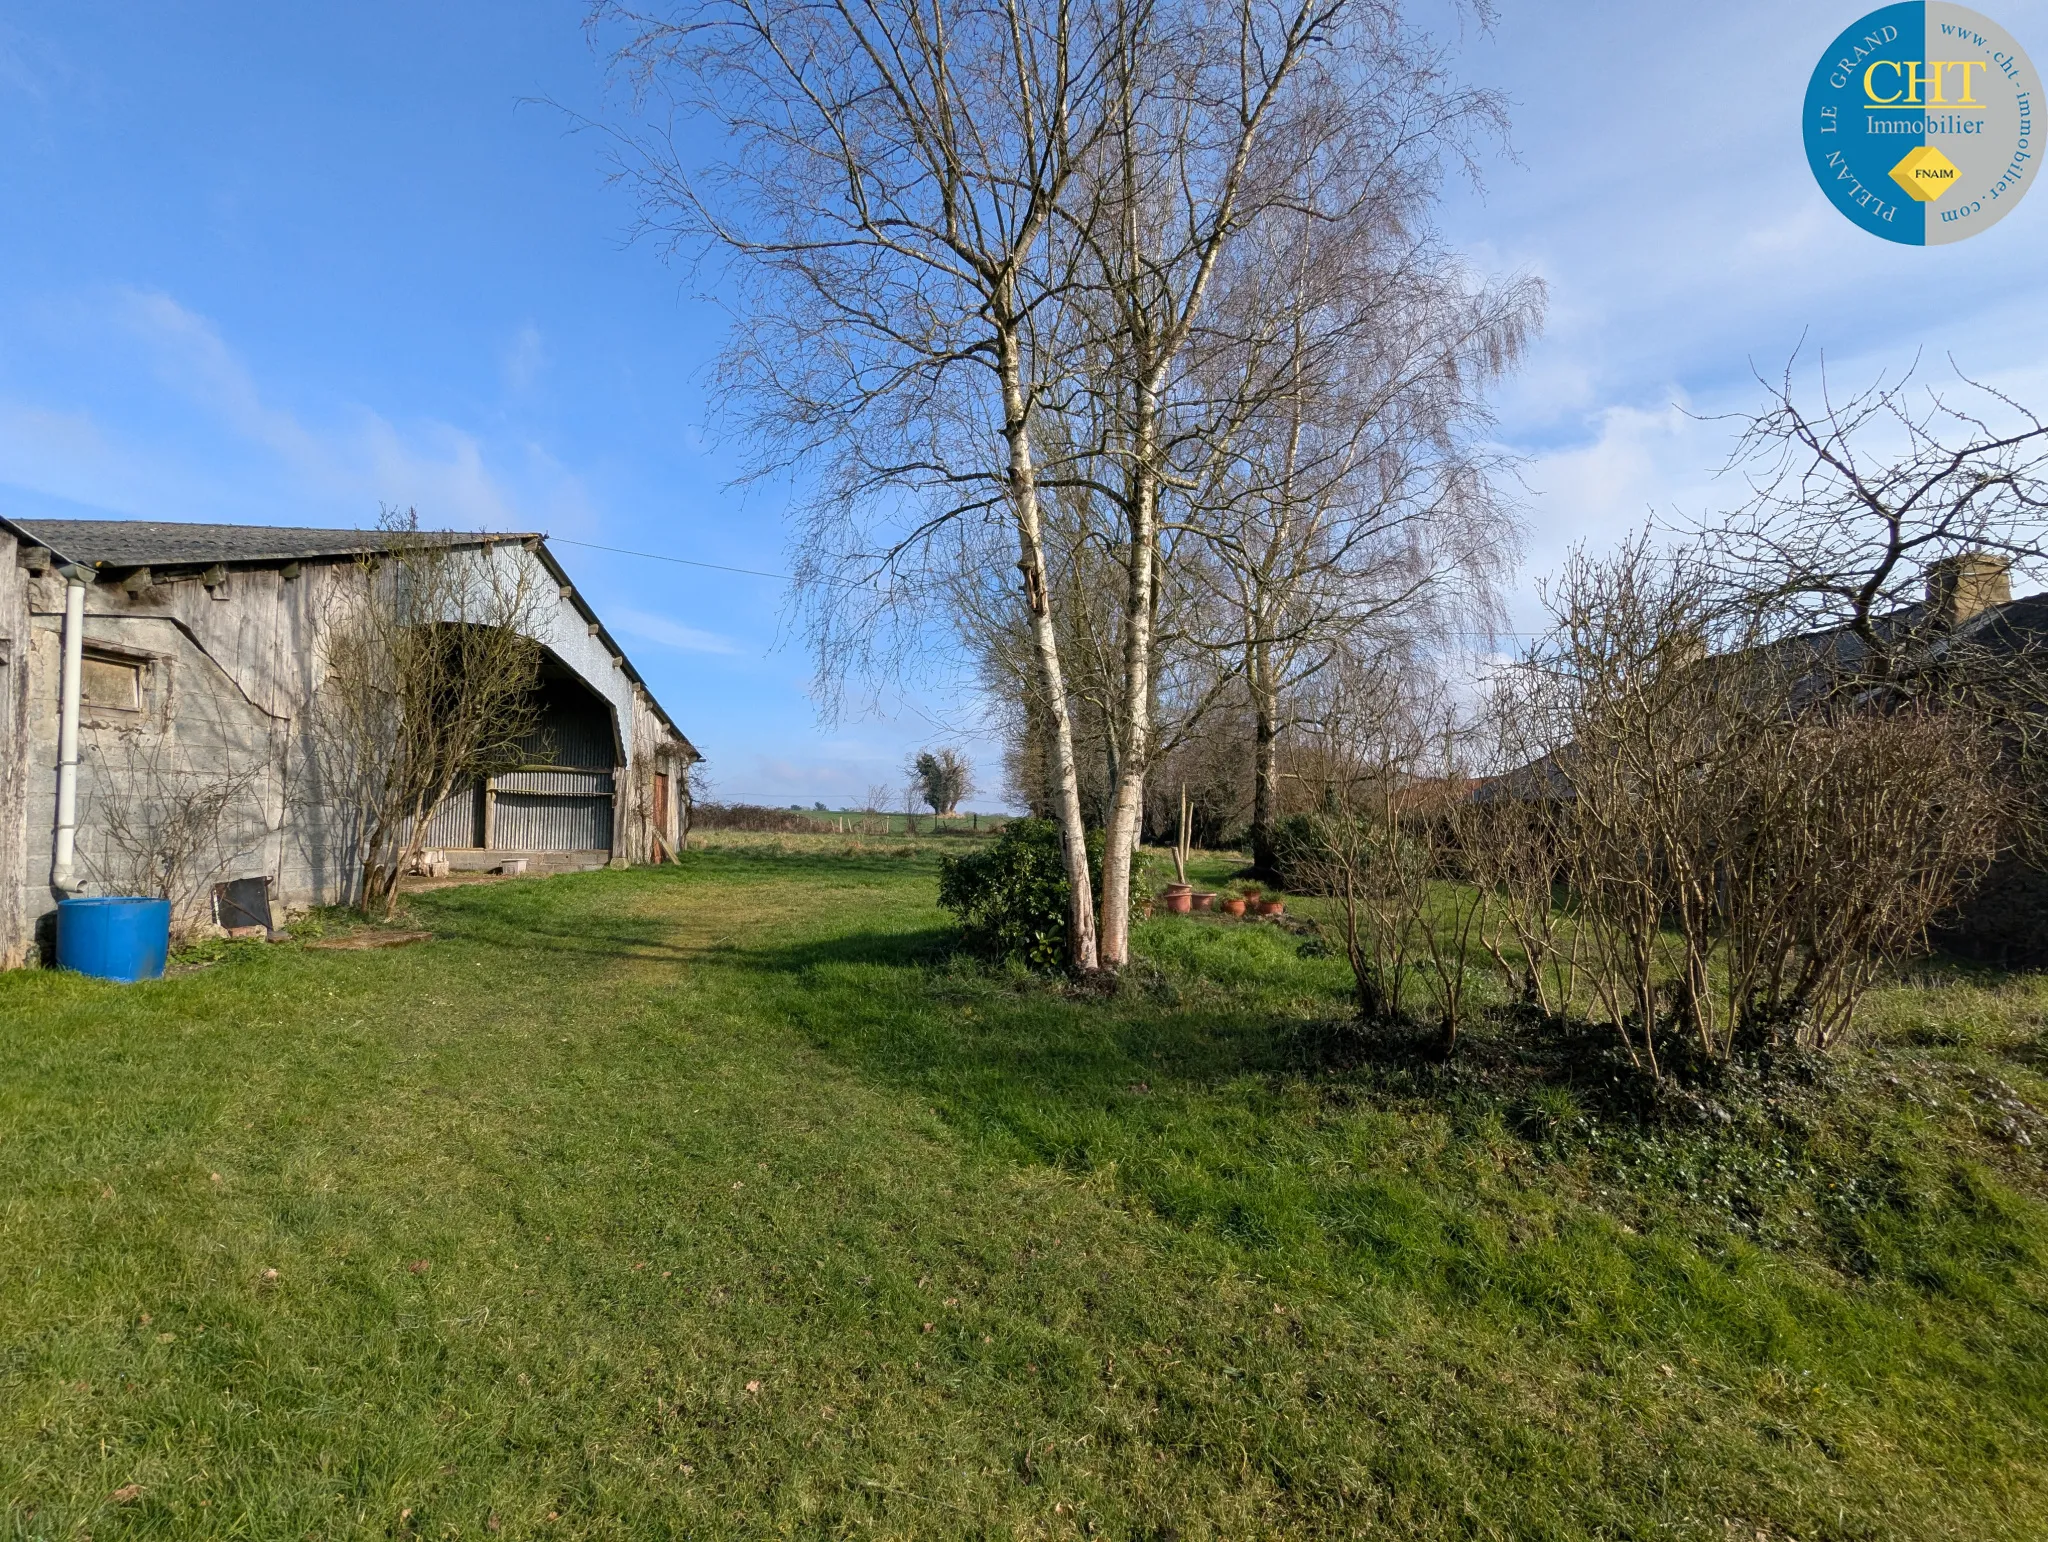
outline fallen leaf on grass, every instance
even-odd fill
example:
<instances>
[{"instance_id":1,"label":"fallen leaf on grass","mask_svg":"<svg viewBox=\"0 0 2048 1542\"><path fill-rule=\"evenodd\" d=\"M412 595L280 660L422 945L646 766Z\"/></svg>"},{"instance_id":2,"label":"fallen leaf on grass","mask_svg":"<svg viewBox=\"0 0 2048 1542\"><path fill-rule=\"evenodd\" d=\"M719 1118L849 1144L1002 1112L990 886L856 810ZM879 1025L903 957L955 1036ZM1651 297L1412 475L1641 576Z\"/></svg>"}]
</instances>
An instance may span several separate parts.
<instances>
[{"instance_id":1,"label":"fallen leaf on grass","mask_svg":"<svg viewBox=\"0 0 2048 1542\"><path fill-rule=\"evenodd\" d=\"M222 1176L217 1171L210 1173L210 1181L216 1184L223 1182Z\"/></svg>"},{"instance_id":2,"label":"fallen leaf on grass","mask_svg":"<svg viewBox=\"0 0 2048 1542\"><path fill-rule=\"evenodd\" d=\"M110 1502L117 1504L128 1504L139 1500L143 1492L142 1486L135 1483L129 1483L115 1490L109 1497Z\"/></svg>"},{"instance_id":3,"label":"fallen leaf on grass","mask_svg":"<svg viewBox=\"0 0 2048 1542\"><path fill-rule=\"evenodd\" d=\"M930 1322L923 1322L921 1331L929 1333L934 1330L934 1324Z\"/></svg>"},{"instance_id":4,"label":"fallen leaf on grass","mask_svg":"<svg viewBox=\"0 0 2048 1542\"><path fill-rule=\"evenodd\" d=\"M758 1380L752 1380L747 1383L745 1389L748 1394L757 1394L760 1390L762 1383Z\"/></svg>"},{"instance_id":5,"label":"fallen leaf on grass","mask_svg":"<svg viewBox=\"0 0 2048 1542\"><path fill-rule=\"evenodd\" d=\"M409 1272L415 1275L420 1275L429 1271L431 1266L430 1261L425 1259L419 1259L412 1262L409 1266Z\"/></svg>"}]
</instances>

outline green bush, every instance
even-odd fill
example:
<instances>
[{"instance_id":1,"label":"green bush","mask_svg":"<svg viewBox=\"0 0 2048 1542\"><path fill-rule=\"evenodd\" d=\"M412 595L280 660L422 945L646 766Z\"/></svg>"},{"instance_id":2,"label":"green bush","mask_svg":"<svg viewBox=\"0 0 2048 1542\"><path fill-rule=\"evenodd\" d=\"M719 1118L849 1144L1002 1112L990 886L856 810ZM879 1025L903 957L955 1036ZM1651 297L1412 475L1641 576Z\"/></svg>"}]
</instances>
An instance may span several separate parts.
<instances>
[{"instance_id":1,"label":"green bush","mask_svg":"<svg viewBox=\"0 0 2048 1542\"><path fill-rule=\"evenodd\" d=\"M958 916L964 947L995 960L1017 960L1034 969L1055 970L1063 965L1066 954L1065 926L1069 887L1064 870L1058 826L1050 820L1028 819L1009 822L997 838L978 851L941 858L938 903ZM1090 832L1088 842L1091 873L1099 891L1101 844L1099 832Z\"/></svg>"},{"instance_id":2,"label":"green bush","mask_svg":"<svg viewBox=\"0 0 2048 1542\"><path fill-rule=\"evenodd\" d=\"M1306 813L1294 813L1276 822L1273 833L1273 867L1280 888L1289 893L1301 894L1316 893L1321 886L1317 873L1317 861L1327 853L1327 839L1314 817Z\"/></svg>"}]
</instances>

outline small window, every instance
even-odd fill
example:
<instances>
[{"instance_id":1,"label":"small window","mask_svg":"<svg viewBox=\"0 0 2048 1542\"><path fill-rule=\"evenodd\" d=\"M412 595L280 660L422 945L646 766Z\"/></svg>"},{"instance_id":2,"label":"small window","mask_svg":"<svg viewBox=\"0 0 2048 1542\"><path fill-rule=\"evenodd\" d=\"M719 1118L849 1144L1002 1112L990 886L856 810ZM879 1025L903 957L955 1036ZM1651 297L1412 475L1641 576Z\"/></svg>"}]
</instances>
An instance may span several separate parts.
<instances>
[{"instance_id":1,"label":"small window","mask_svg":"<svg viewBox=\"0 0 2048 1542\"><path fill-rule=\"evenodd\" d=\"M87 654L82 657L80 688L82 704L92 708L133 712L141 710L142 665L128 660Z\"/></svg>"}]
</instances>

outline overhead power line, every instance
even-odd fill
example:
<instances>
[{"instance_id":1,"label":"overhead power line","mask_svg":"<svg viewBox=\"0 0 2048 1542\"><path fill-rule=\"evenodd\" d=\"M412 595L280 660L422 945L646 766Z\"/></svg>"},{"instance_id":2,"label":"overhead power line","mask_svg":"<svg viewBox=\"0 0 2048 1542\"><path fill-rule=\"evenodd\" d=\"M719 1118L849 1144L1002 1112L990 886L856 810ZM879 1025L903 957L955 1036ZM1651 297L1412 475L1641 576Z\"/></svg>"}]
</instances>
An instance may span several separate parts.
<instances>
[{"instance_id":1,"label":"overhead power line","mask_svg":"<svg viewBox=\"0 0 2048 1542\"><path fill-rule=\"evenodd\" d=\"M669 555L624 549L563 537L549 536L544 538L556 544L571 545L649 560L656 560L718 571L761 577L786 582L795 582L794 577L790 575L708 562Z\"/></svg>"}]
</instances>

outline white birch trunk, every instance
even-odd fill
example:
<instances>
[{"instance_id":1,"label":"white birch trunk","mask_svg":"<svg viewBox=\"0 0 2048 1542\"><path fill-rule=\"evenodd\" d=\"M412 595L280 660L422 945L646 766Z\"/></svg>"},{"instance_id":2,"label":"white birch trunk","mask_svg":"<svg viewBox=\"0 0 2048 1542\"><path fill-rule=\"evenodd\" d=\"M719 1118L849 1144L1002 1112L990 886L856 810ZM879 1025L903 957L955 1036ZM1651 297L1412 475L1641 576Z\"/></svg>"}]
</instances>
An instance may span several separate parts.
<instances>
[{"instance_id":1,"label":"white birch trunk","mask_svg":"<svg viewBox=\"0 0 2048 1542\"><path fill-rule=\"evenodd\" d=\"M1154 616L1158 558L1157 480L1151 470L1155 449L1155 419L1148 400L1141 406L1133 445L1136 468L1131 511L1129 578L1125 600L1123 707L1124 733L1118 778L1105 834L1101 958L1104 968L1120 968L1128 964L1132 869L1142 830L1145 779L1150 754Z\"/></svg>"},{"instance_id":2,"label":"white birch trunk","mask_svg":"<svg viewBox=\"0 0 2048 1542\"><path fill-rule=\"evenodd\" d=\"M1031 618L1033 655L1052 728L1055 780L1055 808L1069 888L1067 927L1069 966L1078 972L1094 972L1099 966L1093 886L1089 870L1071 721L1061 659L1048 594L1041 515L1016 328L1003 327L998 340L1013 513L1016 521L1027 608Z\"/></svg>"}]
</instances>

